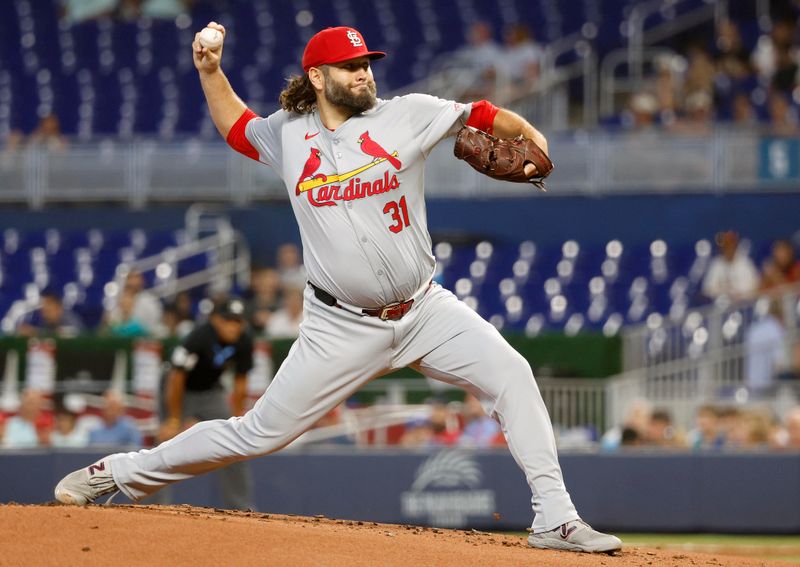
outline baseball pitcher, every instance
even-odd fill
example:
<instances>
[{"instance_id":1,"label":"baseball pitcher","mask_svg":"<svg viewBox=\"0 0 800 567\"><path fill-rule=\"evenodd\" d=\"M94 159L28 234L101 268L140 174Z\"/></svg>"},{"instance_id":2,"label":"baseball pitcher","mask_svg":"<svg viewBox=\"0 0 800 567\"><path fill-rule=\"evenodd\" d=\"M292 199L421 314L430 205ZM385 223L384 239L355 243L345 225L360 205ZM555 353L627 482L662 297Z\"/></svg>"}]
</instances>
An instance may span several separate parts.
<instances>
[{"instance_id":1,"label":"baseball pitcher","mask_svg":"<svg viewBox=\"0 0 800 567\"><path fill-rule=\"evenodd\" d=\"M435 264L426 218L423 178L426 158L437 143L459 133L456 155L487 175L512 181L528 181L540 186L551 168L544 136L518 115L483 101L464 104L417 93L382 101L377 96L370 63L386 54L369 50L363 37L355 28L327 28L309 39L302 58L303 75L292 78L280 96L282 109L265 118L256 116L233 91L220 66L224 43L212 50L202 46L197 36L193 45L194 60L215 126L233 149L274 169L283 179L300 229L308 278L300 336L265 394L245 416L202 422L151 450L113 454L62 479L54 493L62 503L83 504L119 490L135 502L172 483L282 449L368 381L399 368L411 367L429 377L462 387L476 396L501 425L510 449L531 487L534 518L528 542L532 547L608 553L621 547L619 538L597 532L580 519L563 482L549 417L528 362L508 345L498 331L447 290L432 282ZM225 34L224 27L213 22L208 26Z\"/></svg>"}]
</instances>

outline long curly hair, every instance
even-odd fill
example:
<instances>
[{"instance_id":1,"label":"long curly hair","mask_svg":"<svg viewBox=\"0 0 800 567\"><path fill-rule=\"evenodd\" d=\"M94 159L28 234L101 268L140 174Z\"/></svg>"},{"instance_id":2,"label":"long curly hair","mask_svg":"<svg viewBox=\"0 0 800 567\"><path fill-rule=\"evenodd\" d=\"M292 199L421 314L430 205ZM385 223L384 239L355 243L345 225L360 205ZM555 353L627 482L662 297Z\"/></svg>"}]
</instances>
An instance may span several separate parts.
<instances>
[{"instance_id":1,"label":"long curly hair","mask_svg":"<svg viewBox=\"0 0 800 567\"><path fill-rule=\"evenodd\" d=\"M293 76L288 79L286 88L280 93L279 100L281 107L286 111L301 114L307 114L312 112L316 106L316 94L307 73L306 74Z\"/></svg>"}]
</instances>

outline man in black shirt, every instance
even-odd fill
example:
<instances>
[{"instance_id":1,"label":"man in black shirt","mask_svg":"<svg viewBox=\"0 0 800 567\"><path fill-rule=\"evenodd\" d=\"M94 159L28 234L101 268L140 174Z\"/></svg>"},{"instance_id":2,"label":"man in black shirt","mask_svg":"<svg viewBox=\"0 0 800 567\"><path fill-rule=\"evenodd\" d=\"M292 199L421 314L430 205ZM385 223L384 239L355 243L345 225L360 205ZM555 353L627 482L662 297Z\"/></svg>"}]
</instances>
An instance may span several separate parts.
<instances>
[{"instance_id":1,"label":"man in black shirt","mask_svg":"<svg viewBox=\"0 0 800 567\"><path fill-rule=\"evenodd\" d=\"M166 418L159 436L161 441L168 439L197 422L242 415L245 409L247 373L253 368L253 339L246 326L244 303L237 299L229 299L216 304L208 322L195 328L174 351L171 358L172 367L168 377L165 394ZM227 507L239 509L254 509L252 502L252 481L248 464L241 461L218 471L223 498ZM234 372L233 391L229 405L227 393L219 379L228 369Z\"/></svg>"}]
</instances>

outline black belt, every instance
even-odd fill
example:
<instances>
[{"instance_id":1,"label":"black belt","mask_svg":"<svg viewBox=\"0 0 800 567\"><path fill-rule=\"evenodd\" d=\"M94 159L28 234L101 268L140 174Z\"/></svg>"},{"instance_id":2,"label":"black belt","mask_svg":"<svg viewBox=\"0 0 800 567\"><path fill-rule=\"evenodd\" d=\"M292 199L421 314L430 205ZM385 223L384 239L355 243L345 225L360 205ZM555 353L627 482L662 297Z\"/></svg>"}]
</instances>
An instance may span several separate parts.
<instances>
[{"instance_id":1,"label":"black belt","mask_svg":"<svg viewBox=\"0 0 800 567\"><path fill-rule=\"evenodd\" d=\"M395 321L401 319L411 308L415 300L413 298L406 301L393 303L385 306L373 309L360 309L361 314L380 318L382 320L390 320ZM326 291L316 286L312 283L308 282L314 291L314 296L324 304L330 307L336 307L345 309L349 311L354 311L354 309L346 309L336 298Z\"/></svg>"}]
</instances>

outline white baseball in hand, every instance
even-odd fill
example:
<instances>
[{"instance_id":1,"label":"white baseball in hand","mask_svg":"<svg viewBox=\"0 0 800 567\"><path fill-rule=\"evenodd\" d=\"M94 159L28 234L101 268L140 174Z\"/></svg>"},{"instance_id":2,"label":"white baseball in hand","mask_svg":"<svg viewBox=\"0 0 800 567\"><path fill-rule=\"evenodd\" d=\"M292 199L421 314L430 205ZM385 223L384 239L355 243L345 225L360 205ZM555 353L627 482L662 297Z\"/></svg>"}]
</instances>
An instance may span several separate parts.
<instances>
[{"instance_id":1,"label":"white baseball in hand","mask_svg":"<svg viewBox=\"0 0 800 567\"><path fill-rule=\"evenodd\" d=\"M222 45L223 39L222 33L217 29L206 27L200 32L199 41L202 47L212 50L216 50Z\"/></svg>"}]
</instances>

